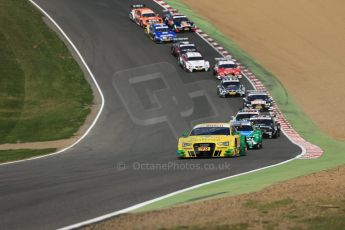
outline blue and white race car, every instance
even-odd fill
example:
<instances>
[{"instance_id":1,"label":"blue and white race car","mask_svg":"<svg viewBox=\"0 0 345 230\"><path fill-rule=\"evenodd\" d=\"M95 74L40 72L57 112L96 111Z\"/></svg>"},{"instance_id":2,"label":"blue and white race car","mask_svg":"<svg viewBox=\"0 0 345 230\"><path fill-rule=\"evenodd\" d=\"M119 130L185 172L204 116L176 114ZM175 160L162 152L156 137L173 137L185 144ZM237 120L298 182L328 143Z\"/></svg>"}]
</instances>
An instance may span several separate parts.
<instances>
[{"instance_id":1,"label":"blue and white race car","mask_svg":"<svg viewBox=\"0 0 345 230\"><path fill-rule=\"evenodd\" d=\"M234 95L244 96L246 91L244 85L240 82L238 78L230 77L225 77L227 78L223 78L219 85L217 87L217 93L219 97L236 96Z\"/></svg>"},{"instance_id":2,"label":"blue and white race car","mask_svg":"<svg viewBox=\"0 0 345 230\"><path fill-rule=\"evenodd\" d=\"M162 23L153 23L146 27L145 32L147 33L151 40L155 41L157 43L173 42L173 41L176 37L176 33L173 31L166 25Z\"/></svg>"}]
</instances>

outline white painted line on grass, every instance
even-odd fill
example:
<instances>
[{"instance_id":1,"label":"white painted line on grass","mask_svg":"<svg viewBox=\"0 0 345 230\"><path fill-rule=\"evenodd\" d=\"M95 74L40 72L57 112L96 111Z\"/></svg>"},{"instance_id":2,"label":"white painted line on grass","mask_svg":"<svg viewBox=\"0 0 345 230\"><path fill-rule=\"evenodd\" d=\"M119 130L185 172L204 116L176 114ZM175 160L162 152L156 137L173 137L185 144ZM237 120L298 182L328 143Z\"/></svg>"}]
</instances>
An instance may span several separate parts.
<instances>
[{"instance_id":1,"label":"white painted line on grass","mask_svg":"<svg viewBox=\"0 0 345 230\"><path fill-rule=\"evenodd\" d=\"M105 101L103 94L92 72L86 62L82 56L79 51L71 40L58 24L55 21L51 16L36 3L32 0L29 0L29 2L39 9L54 25L65 38L71 46L78 56L85 67L87 71L91 77L101 97L101 106L96 116L91 125L81 137L75 142L71 145L63 149L53 153L41 156L26 159L15 161L3 163L0 164L0 166L18 163L28 161L39 159L43 158L48 157L62 153L72 148L73 147L85 138L89 133L93 127L94 127L102 112L104 107Z\"/></svg>"}]
</instances>

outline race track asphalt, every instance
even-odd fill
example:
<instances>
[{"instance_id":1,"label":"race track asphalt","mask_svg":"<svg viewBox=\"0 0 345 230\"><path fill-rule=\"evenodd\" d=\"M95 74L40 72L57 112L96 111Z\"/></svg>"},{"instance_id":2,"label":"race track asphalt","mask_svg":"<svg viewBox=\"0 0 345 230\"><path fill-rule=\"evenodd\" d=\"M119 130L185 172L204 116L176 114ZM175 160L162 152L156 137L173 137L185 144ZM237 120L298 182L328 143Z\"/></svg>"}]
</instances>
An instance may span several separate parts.
<instances>
[{"instance_id":1,"label":"race track asphalt","mask_svg":"<svg viewBox=\"0 0 345 230\"><path fill-rule=\"evenodd\" d=\"M228 121L241 106L242 98L221 99L216 96L216 81L210 72L186 74L177 64L177 60L170 54L170 45L155 44L144 35L143 30L128 19L129 5L134 1L124 0L35 0L38 4L50 14L68 35L77 47L90 67L102 90L105 98L104 110L96 125L88 136L76 146L62 154L42 159L15 164L0 166L0 229L54 229L99 216L111 212L181 189L204 182L236 174L287 160L299 154L301 150L290 142L283 136L278 139L264 141L264 149L250 151L246 157L223 159L177 160L176 155L177 135L194 124L205 121ZM219 55L201 39L194 34L185 34L198 45L205 57L211 61ZM224 162L231 166L222 170L207 170L203 168L206 164L213 164L213 167L223 167ZM158 164L169 164L170 169L158 168L154 169L145 163ZM161 8L149 0L141 1L160 12ZM187 167L199 167L195 170L182 170ZM249 89L251 84L244 82Z\"/></svg>"}]
</instances>

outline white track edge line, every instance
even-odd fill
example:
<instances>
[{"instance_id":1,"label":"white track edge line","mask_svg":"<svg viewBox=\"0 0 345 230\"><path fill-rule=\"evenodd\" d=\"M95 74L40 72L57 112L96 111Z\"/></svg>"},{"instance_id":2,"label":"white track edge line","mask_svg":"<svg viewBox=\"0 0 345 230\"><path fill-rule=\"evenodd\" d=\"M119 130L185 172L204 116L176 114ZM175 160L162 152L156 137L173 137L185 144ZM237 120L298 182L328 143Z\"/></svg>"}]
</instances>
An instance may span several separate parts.
<instances>
[{"instance_id":1,"label":"white track edge line","mask_svg":"<svg viewBox=\"0 0 345 230\"><path fill-rule=\"evenodd\" d=\"M256 169L241 173L226 177L206 182L189 187L155 198L120 210L113 212L91 219L71 225L60 228L57 230L67 230L76 229L88 225L102 221L121 214L127 213L145 206L162 200L182 193L208 185L223 181L229 179L244 175L249 174L267 169L282 165L292 161L298 159L306 153L306 149L301 145L293 140L282 130L284 134L292 143L301 148L302 152L298 155L292 158L282 162L275 164ZM211 43L204 38L198 33L199 38L200 37L210 45L214 49L220 54L224 57L224 55L217 50ZM253 88L256 88L250 79L243 73L247 80L252 84ZM165 9L167 8L155 1L153 1Z\"/></svg>"},{"instance_id":2,"label":"white track edge line","mask_svg":"<svg viewBox=\"0 0 345 230\"><path fill-rule=\"evenodd\" d=\"M97 82L92 72L86 62L82 56L79 51L71 40L58 24L55 21L51 16L36 3L32 0L28 0L32 4L42 12L54 25L69 43L85 67L88 73L91 77L101 97L101 106L95 118L90 126L82 136L75 142L69 146L63 149L56 152L41 156L20 160L2 163L0 165L1 166L19 163L27 161L30 161L48 157L55 155L60 154L70 149L76 145L86 137L95 125L99 118L103 110L105 103L104 95L103 95L102 91Z\"/></svg>"},{"instance_id":3,"label":"white track edge line","mask_svg":"<svg viewBox=\"0 0 345 230\"><path fill-rule=\"evenodd\" d=\"M252 170L238 174L218 179L206 182L189 187L158 197L138 204L131 206L127 208L123 209L110 213L91 219L71 225L57 229L60 230L67 230L79 228L88 225L102 221L118 215L126 213L156 202L182 193L208 185L212 184L237 177L256 172L275 167L281 165L285 164L296 159L303 154L305 153L303 151L302 153L295 157L279 163Z\"/></svg>"}]
</instances>

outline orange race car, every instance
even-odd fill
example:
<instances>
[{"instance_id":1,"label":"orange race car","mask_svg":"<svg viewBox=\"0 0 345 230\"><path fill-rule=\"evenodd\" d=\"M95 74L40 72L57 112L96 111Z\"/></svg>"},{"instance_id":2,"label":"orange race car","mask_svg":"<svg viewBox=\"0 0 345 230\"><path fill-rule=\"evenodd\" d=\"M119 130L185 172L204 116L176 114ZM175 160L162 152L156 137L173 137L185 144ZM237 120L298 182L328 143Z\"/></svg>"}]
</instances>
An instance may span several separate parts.
<instances>
[{"instance_id":1,"label":"orange race car","mask_svg":"<svg viewBox=\"0 0 345 230\"><path fill-rule=\"evenodd\" d=\"M131 5L131 9L129 14L129 18L136 23L142 27L144 27L144 28L153 23L163 23L163 19L157 14L155 12L148 8L146 8L144 4L137 4L135 5Z\"/></svg>"}]
</instances>

